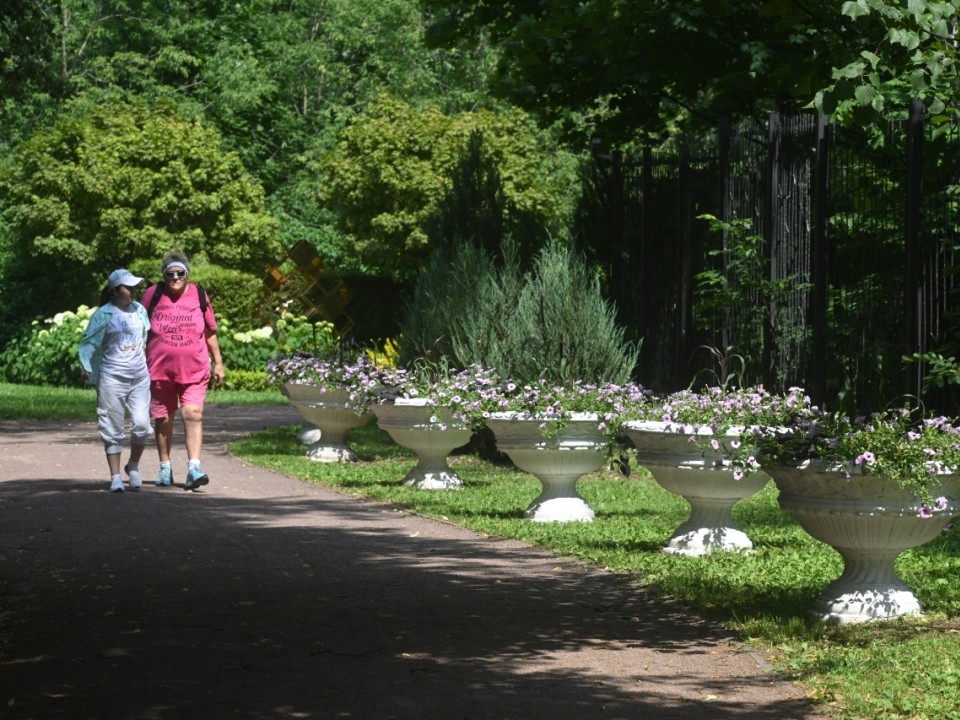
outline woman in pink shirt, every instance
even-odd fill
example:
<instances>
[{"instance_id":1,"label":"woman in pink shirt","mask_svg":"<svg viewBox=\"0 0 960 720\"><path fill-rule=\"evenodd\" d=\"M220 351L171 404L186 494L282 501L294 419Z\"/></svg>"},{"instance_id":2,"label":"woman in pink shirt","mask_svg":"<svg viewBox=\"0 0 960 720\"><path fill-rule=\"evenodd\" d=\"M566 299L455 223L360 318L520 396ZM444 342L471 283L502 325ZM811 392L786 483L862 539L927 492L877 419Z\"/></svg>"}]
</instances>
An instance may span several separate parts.
<instances>
[{"instance_id":1,"label":"woman in pink shirt","mask_svg":"<svg viewBox=\"0 0 960 720\"><path fill-rule=\"evenodd\" d=\"M173 431L173 418L178 408L181 414L188 457L185 488L192 491L210 481L201 468L203 407L211 376L211 355L214 363L211 377L218 386L224 381L224 370L216 333L217 329L214 311L198 286L189 282L189 262L181 253L169 253L161 262L163 284L150 287L144 293L142 304L150 311L150 331L146 348L146 355L151 384L151 412L161 469L155 483L159 486L173 485L171 458Z\"/></svg>"}]
</instances>

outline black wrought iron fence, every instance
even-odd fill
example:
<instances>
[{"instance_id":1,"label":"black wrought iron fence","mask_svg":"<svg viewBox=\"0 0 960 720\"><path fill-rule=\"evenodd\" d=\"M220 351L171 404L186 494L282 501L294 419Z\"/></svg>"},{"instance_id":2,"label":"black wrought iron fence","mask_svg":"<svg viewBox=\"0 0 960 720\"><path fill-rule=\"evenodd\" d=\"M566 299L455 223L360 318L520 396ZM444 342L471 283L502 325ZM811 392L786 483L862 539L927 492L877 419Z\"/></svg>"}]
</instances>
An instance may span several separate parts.
<instances>
[{"instance_id":1,"label":"black wrought iron fence","mask_svg":"<svg viewBox=\"0 0 960 720\"><path fill-rule=\"evenodd\" d=\"M751 361L742 382L763 382L770 388L806 386L817 402L865 410L885 406L905 394L920 396L924 366L902 362L902 356L936 349L956 335L954 305L960 286L956 275L960 192L960 139L956 126L934 129L915 102L907 119L893 120L873 133L835 126L815 115L784 117L772 113L765 121L720 126L712 133L667 150L647 148L629 157L599 155L607 216L605 249L601 255L622 323L644 342L638 377L646 385L662 391L687 387L700 370L716 369L719 357L749 356ZM750 220L749 233L762 238L763 277L746 284L742 302L727 307L722 317L705 326L697 280L706 271L728 272L737 245L698 217L707 214L726 222Z\"/></svg>"}]
</instances>

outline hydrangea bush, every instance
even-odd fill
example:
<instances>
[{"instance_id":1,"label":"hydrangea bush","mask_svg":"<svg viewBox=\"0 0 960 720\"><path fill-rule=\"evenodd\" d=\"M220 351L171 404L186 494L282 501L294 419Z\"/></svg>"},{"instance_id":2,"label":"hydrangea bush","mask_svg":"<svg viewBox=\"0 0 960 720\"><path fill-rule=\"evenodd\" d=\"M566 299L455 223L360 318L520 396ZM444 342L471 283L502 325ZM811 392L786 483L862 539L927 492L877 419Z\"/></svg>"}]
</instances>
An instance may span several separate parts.
<instances>
[{"instance_id":1,"label":"hydrangea bush","mask_svg":"<svg viewBox=\"0 0 960 720\"><path fill-rule=\"evenodd\" d=\"M85 383L80 374L78 355L79 345L86 327L96 308L82 305L77 310L58 313L51 318L34 321L28 332L10 342L0 355L0 379L14 384L59 386L64 387L82 387Z\"/></svg>"}]
</instances>

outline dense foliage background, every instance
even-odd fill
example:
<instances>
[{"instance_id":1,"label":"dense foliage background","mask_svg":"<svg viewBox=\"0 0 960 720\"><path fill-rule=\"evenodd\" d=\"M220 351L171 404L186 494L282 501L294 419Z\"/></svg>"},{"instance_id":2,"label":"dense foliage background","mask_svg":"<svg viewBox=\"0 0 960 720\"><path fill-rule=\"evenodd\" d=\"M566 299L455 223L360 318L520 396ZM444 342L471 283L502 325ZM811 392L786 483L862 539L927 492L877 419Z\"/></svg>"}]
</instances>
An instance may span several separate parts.
<instances>
[{"instance_id":1,"label":"dense foliage background","mask_svg":"<svg viewBox=\"0 0 960 720\"><path fill-rule=\"evenodd\" d=\"M584 227L578 210L591 148L617 151L643 144L666 145L690 129L760 112L814 107L844 121L864 124L918 96L937 123L951 118L957 77L954 2L931 2L740 0L729 2L664 3L653 0L592 0L544 3L534 0L248 0L13 0L0 6L0 348L29 331L30 323L95 302L105 274L127 264L154 280L161 254L174 248L188 253L223 300L216 306L237 329L272 323L283 308L309 312L311 302L334 295L333 276L348 278L336 296L352 303L337 324L363 341L396 331L418 277L438 252L454 258L445 240L480 243L488 257L502 257L508 239L522 276L548 240L576 245L574 258L602 256L605 234ZM286 254L300 243L316 250L323 272L302 278ZM475 152L495 171L473 176L461 159ZM495 176L495 193L470 191ZM269 291L260 281L276 265Z\"/></svg>"}]
</instances>

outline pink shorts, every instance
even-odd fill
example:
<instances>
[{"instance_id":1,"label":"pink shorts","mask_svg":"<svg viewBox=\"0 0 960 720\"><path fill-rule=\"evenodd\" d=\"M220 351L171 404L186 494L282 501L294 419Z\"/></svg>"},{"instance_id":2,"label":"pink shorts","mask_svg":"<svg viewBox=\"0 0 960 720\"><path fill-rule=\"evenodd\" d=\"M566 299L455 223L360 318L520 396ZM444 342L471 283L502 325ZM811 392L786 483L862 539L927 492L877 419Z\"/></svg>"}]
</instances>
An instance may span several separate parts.
<instances>
[{"instance_id":1,"label":"pink shorts","mask_svg":"<svg viewBox=\"0 0 960 720\"><path fill-rule=\"evenodd\" d=\"M207 388L210 380L206 379L200 383L184 384L171 381L152 381L150 387L151 391L150 414L151 418L156 419L174 416L178 408L187 405L204 406Z\"/></svg>"}]
</instances>

